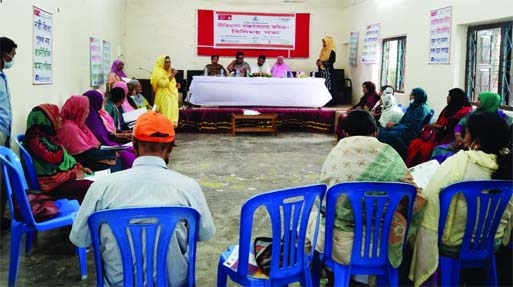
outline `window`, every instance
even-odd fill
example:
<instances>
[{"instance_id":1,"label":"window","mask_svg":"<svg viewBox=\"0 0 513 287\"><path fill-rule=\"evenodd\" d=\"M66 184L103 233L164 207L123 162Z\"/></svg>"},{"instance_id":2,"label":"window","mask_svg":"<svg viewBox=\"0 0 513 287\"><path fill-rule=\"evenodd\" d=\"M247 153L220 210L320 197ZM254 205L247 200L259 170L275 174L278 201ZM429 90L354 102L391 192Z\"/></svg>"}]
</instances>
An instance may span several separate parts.
<instances>
[{"instance_id":1,"label":"window","mask_svg":"<svg viewBox=\"0 0 513 287\"><path fill-rule=\"evenodd\" d=\"M512 34L513 22L505 22L496 24L473 26L469 27L467 33L467 44L466 75L465 82L471 101L475 102L480 92L487 91L491 91L496 92L502 96L503 106L513 107L513 98L511 76L513 72L512 62L513 58L512 47Z\"/></svg>"},{"instance_id":2,"label":"window","mask_svg":"<svg viewBox=\"0 0 513 287\"><path fill-rule=\"evenodd\" d=\"M381 77L381 86L388 85L392 85L396 91L400 92L404 92L404 81L405 61L406 37L396 37L396 38L383 39L382 54Z\"/></svg>"}]
</instances>

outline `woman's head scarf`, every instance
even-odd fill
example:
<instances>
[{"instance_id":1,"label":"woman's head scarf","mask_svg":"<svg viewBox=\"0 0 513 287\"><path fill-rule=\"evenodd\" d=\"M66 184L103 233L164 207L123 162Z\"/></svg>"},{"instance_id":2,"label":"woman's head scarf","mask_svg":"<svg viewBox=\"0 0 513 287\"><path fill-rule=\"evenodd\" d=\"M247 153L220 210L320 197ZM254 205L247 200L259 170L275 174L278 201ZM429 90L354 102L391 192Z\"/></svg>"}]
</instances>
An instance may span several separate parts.
<instances>
[{"instance_id":1,"label":"woman's head scarf","mask_svg":"<svg viewBox=\"0 0 513 287\"><path fill-rule=\"evenodd\" d=\"M449 90L448 94L450 98L451 99L449 103L446 107L444 112L444 116L448 117L453 115L457 113L462 107L466 106L470 106L470 104L466 95L465 91L459 88L454 88L450 90Z\"/></svg>"},{"instance_id":2,"label":"woman's head scarf","mask_svg":"<svg viewBox=\"0 0 513 287\"><path fill-rule=\"evenodd\" d=\"M286 64L283 56L278 56L276 60L276 61L271 69L272 75L274 77L286 77L286 72L291 70L290 69L289 66ZM277 60L281 58L283 60L282 64L279 64Z\"/></svg>"},{"instance_id":3,"label":"woman's head scarf","mask_svg":"<svg viewBox=\"0 0 513 287\"><path fill-rule=\"evenodd\" d=\"M481 92L479 95L479 102L480 102L479 106L476 110L476 111L483 112L497 112L500 107L501 103L501 97L499 94L492 92Z\"/></svg>"},{"instance_id":4,"label":"woman's head scarf","mask_svg":"<svg viewBox=\"0 0 513 287\"><path fill-rule=\"evenodd\" d=\"M165 55L162 55L158 57L156 61L152 72L151 79L150 81L152 86L156 86L160 80L164 77L168 77L171 73L171 67L169 70L165 70L164 66L165 64L165 59L170 57Z\"/></svg>"},{"instance_id":5,"label":"woman's head scarf","mask_svg":"<svg viewBox=\"0 0 513 287\"><path fill-rule=\"evenodd\" d=\"M428 96L424 89L423 89L419 87L412 89L411 93L414 97L414 100L412 104L413 105L418 106L416 105L421 105L427 102L427 98Z\"/></svg>"},{"instance_id":6,"label":"woman's head scarf","mask_svg":"<svg viewBox=\"0 0 513 287\"><path fill-rule=\"evenodd\" d=\"M57 132L60 143L67 149L70 154L75 155L82 153L90 149L98 146L99 142L95 136L85 123L85 121L89 114L89 100L86 96L80 95L74 95L67 99L61 110L62 126Z\"/></svg>"},{"instance_id":7,"label":"woman's head scarf","mask_svg":"<svg viewBox=\"0 0 513 287\"><path fill-rule=\"evenodd\" d=\"M123 61L119 59L115 59L117 60L114 60L111 66L111 72L114 73L120 77L127 77L126 73L122 70L118 70L118 65L121 63L123 63Z\"/></svg>"},{"instance_id":8,"label":"woman's head scarf","mask_svg":"<svg viewBox=\"0 0 513 287\"><path fill-rule=\"evenodd\" d=\"M322 39L325 43L326 44L325 47L323 46L322 50L321 50L319 58L321 61L325 61L329 59L331 52L331 51L335 51L335 46L333 38L331 36L327 36Z\"/></svg>"}]
</instances>

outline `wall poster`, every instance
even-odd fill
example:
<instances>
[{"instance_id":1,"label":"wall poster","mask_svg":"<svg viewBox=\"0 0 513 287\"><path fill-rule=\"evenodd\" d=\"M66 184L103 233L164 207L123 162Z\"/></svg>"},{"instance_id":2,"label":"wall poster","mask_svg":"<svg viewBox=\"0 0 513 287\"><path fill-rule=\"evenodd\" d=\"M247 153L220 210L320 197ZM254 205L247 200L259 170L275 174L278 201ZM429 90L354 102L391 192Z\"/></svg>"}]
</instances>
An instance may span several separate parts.
<instances>
[{"instance_id":1,"label":"wall poster","mask_svg":"<svg viewBox=\"0 0 513 287\"><path fill-rule=\"evenodd\" d=\"M51 84L53 81L52 51L53 43L52 32L53 28L52 19L52 14L41 9L33 5L33 37L34 35L33 44L33 84Z\"/></svg>"},{"instance_id":2,"label":"wall poster","mask_svg":"<svg viewBox=\"0 0 513 287\"><path fill-rule=\"evenodd\" d=\"M378 23L376 24L368 25L365 32L362 52L361 61L364 64L373 64L377 63L378 41L379 36L380 32L380 24Z\"/></svg>"},{"instance_id":3,"label":"wall poster","mask_svg":"<svg viewBox=\"0 0 513 287\"><path fill-rule=\"evenodd\" d=\"M101 42L100 40L96 38L90 37L89 41L90 51L90 85L94 87L94 86L98 86L104 83L103 70L103 58Z\"/></svg>"},{"instance_id":4,"label":"wall poster","mask_svg":"<svg viewBox=\"0 0 513 287\"><path fill-rule=\"evenodd\" d=\"M350 66L355 67L357 66L357 51L359 35L359 32L352 32L350 33L349 44L349 62Z\"/></svg>"},{"instance_id":5,"label":"wall poster","mask_svg":"<svg viewBox=\"0 0 513 287\"><path fill-rule=\"evenodd\" d=\"M430 17L430 34L429 59L428 64L450 64L450 44L451 26L451 22L452 7L446 7L440 9L432 10Z\"/></svg>"}]
</instances>

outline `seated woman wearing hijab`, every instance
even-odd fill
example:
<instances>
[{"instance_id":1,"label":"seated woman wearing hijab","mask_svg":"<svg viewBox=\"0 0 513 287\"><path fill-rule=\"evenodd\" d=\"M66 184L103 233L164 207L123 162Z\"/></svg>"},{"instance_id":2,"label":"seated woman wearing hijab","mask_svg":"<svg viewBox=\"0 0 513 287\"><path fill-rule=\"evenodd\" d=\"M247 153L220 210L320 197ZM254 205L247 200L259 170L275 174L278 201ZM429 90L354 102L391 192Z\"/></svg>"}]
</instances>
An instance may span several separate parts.
<instances>
[{"instance_id":1,"label":"seated woman wearing hijab","mask_svg":"<svg viewBox=\"0 0 513 287\"><path fill-rule=\"evenodd\" d=\"M447 98L447 105L440 114L436 122L424 126L420 137L413 140L410 144L408 149L408 153L406 161L407 166L411 167L430 160L433 150L437 145L450 143L455 140L453 130L458 122L466 115L472 111L472 107L468 100L468 99L464 90L457 88L449 90ZM424 136L428 134L428 138Z\"/></svg>"},{"instance_id":2,"label":"seated woman wearing hijab","mask_svg":"<svg viewBox=\"0 0 513 287\"><path fill-rule=\"evenodd\" d=\"M402 182L415 185L414 179L399 154L390 146L376 140L377 126L375 119L369 112L360 109L351 111L343 122L342 127L345 135L330 152L323 165L320 176L320 182L325 184L329 187L339 183L353 181ZM347 265L351 262L351 252L353 244L353 236L354 218L351 206L341 199L341 205L337 204L336 219L337 224L334 229L333 246L333 257L337 262ZM402 260L402 244L404 236L405 226L407 222L404 215L397 210L394 218L392 231L389 240L389 259L391 264L396 267L400 265ZM413 219L416 223L420 221L425 200L417 195L413 213ZM325 225L321 220L316 248L320 252L324 252L324 235ZM316 222L315 217L311 217L307 234L309 240L313 239L313 232ZM416 226L410 225L410 231L414 233Z\"/></svg>"},{"instance_id":3,"label":"seated woman wearing hijab","mask_svg":"<svg viewBox=\"0 0 513 287\"><path fill-rule=\"evenodd\" d=\"M485 180L494 179L509 180L513 179L512 162L512 153L507 147L509 139L508 125L504 119L495 112L482 112L480 113L472 113L469 117L464 140L469 150L461 151L450 157L439 166L432 177L423 194L427 195L427 204L422 221L417 233L409 276L415 286L419 286L434 274L437 268L439 259L439 250L446 254L456 254L462 242L467 220L467 203L461 195L451 202L444 230L438 230L440 213L439 196L440 191L445 187L456 182L470 180ZM513 213L513 197L509 202L498 229L495 238L495 247L498 248L501 244L505 246L510 242L510 219ZM438 235L442 231L440 246L438 243ZM480 284L468 282L470 286L476 286Z\"/></svg>"},{"instance_id":4,"label":"seated woman wearing hijab","mask_svg":"<svg viewBox=\"0 0 513 287\"><path fill-rule=\"evenodd\" d=\"M111 70L109 74L108 75L106 83L107 91L108 93L113 86L113 84L119 81L122 81L123 78L127 78L128 77L124 71L124 64L122 60L118 59L114 60L111 66Z\"/></svg>"},{"instance_id":5,"label":"seated woman wearing hijab","mask_svg":"<svg viewBox=\"0 0 513 287\"><path fill-rule=\"evenodd\" d=\"M104 150L100 149L100 143L91 131L84 123L89 113L89 99L81 95L75 95L67 99L61 110L62 126L57 130L57 134L59 141L66 149L78 162L94 171L109 169L113 172L121 170L121 162L117 157L116 152L111 150Z\"/></svg>"},{"instance_id":6,"label":"seated woman wearing hijab","mask_svg":"<svg viewBox=\"0 0 513 287\"><path fill-rule=\"evenodd\" d=\"M120 142L127 141L118 139L115 134L109 132L105 126L99 113L103 106L104 100L103 96L100 91L94 90L89 90L83 94L89 99L90 106L89 107L89 112L85 122L87 126L96 137L102 145L116 147L120 146ZM122 169L126 169L131 168L134 161L136 157L134 152L132 148L118 152L119 156L118 156L122 163Z\"/></svg>"},{"instance_id":7,"label":"seated woman wearing hijab","mask_svg":"<svg viewBox=\"0 0 513 287\"><path fill-rule=\"evenodd\" d=\"M283 78L287 78L288 76L288 71L290 71L290 69L288 65L284 62L284 57L282 56L278 56L276 61L274 65L273 65L271 69L271 73L272 77Z\"/></svg>"},{"instance_id":8,"label":"seated woman wearing hijab","mask_svg":"<svg viewBox=\"0 0 513 287\"><path fill-rule=\"evenodd\" d=\"M479 95L478 100L476 104L477 108L470 113L467 113L458 123L453 129L454 135L454 141L449 143L442 144L435 146L431 157L442 163L447 157L451 156L459 150L465 147L464 136L465 130L469 117L474 114L485 112L493 112L497 113L511 125L511 119L502 111L499 108L501 104L501 97L499 94L492 92L481 92Z\"/></svg>"},{"instance_id":9,"label":"seated woman wearing hijab","mask_svg":"<svg viewBox=\"0 0 513 287\"><path fill-rule=\"evenodd\" d=\"M130 104L127 99L129 91L127 82L122 81L118 81L113 84L112 88L119 88L123 89L125 97L125 99L118 108L121 114L124 114L122 113L133 111L134 109Z\"/></svg>"},{"instance_id":10,"label":"seated woman wearing hijab","mask_svg":"<svg viewBox=\"0 0 513 287\"><path fill-rule=\"evenodd\" d=\"M380 99L379 95L376 91L376 86L373 82L369 81L367 81L362 84L362 89L363 95L358 103L354 105L351 109L363 109L369 111L373 108Z\"/></svg>"},{"instance_id":11,"label":"seated woman wearing hijab","mask_svg":"<svg viewBox=\"0 0 513 287\"><path fill-rule=\"evenodd\" d=\"M153 108L152 107L141 93L142 91L142 87L139 81L135 79L131 79L127 84L128 88L128 94L127 99L130 104L134 109L145 108L149 111Z\"/></svg>"},{"instance_id":12,"label":"seated woman wearing hijab","mask_svg":"<svg viewBox=\"0 0 513 287\"><path fill-rule=\"evenodd\" d=\"M126 129L126 127L122 117L122 110L124 109L120 108L122 103L126 101L126 97L123 89L118 87L114 87L110 92L110 96L105 100L105 109L113 119L116 128L116 132L121 132Z\"/></svg>"},{"instance_id":13,"label":"seated woman wearing hijab","mask_svg":"<svg viewBox=\"0 0 513 287\"><path fill-rule=\"evenodd\" d=\"M393 92L386 88L384 93L381 97L381 107L380 111L379 122L380 126L385 126L389 122L393 122L394 124L400 121L403 117L404 113L397 103L395 96L394 97Z\"/></svg>"},{"instance_id":14,"label":"seated woman wearing hijab","mask_svg":"<svg viewBox=\"0 0 513 287\"><path fill-rule=\"evenodd\" d=\"M76 199L81 203L92 181L84 180L85 174L93 173L90 169L83 166L74 159L60 143L58 140L56 131L60 128L61 122L58 107L52 104L42 104L32 109L28 116L27 123L24 146L30 154L33 160L38 182L42 191L57 199L61 198Z\"/></svg>"},{"instance_id":15,"label":"seated woman wearing hijab","mask_svg":"<svg viewBox=\"0 0 513 287\"><path fill-rule=\"evenodd\" d=\"M410 99L411 103L400 121L396 125L392 122L386 123L385 127L380 127L378 135L378 139L382 142L389 144L400 154L403 159L406 159L409 144L413 139L417 137L422 127L424 121L430 110L426 103L427 101L427 94L423 89L418 87L413 89L410 94Z\"/></svg>"}]
</instances>

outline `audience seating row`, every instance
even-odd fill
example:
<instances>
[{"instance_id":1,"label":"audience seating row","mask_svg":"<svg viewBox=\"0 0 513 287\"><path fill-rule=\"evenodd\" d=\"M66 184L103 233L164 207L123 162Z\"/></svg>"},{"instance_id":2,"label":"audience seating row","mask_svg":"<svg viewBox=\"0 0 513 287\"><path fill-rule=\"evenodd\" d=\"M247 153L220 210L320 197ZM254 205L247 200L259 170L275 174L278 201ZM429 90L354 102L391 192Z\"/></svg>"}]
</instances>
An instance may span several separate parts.
<instances>
[{"instance_id":1,"label":"audience seating row","mask_svg":"<svg viewBox=\"0 0 513 287\"><path fill-rule=\"evenodd\" d=\"M259 194L247 200L242 206L238 245L231 246L221 254L218 265L217 286L226 286L228 278L242 285L273 286L299 282L304 286L318 285L320 267L324 264L335 272L335 286L347 286L351 274L378 274L378 283L397 287L397 270L390 265L388 258L388 241L391 222L396 207L407 200L406 214L409 222L416 191L415 187L403 183L383 182L349 182L335 185L328 189L322 184L290 188ZM151 278L156 278L156 285L167 285L166 256L169 241L177 224L186 220L189 230L189 286L195 286L195 265L198 213L194 210L184 207L158 207L100 211L88 218L92 235L98 286L103 286L100 233L101 224L108 224L116 237L122 253L125 286L141 286ZM443 230L450 202L458 193L464 193L468 207L467 226L458 257L440 256L442 286L459 284L459 270L464 267L482 267L487 269L487 284L497 285L493 241L500 220L513 191L513 181L488 180L482 181L459 182L445 188L440 194L441 213L439 227ZM15 198L23 218L12 216L11 241L8 286L14 286L16 278L21 247L22 235L26 233L26 253L30 252L32 238L35 232L48 230L72 224L79 207L75 200L60 200L56 202L61 212L57 217L38 223L32 215L26 193L29 189L25 175L33 173L35 182L30 183L34 187L37 183L30 156L22 147L23 135L16 138L25 162L25 172L17 155L5 147L0 147L0 161L2 174L5 179L11 214L15 214ZM333 229L338 198L343 194L347 196L354 212L354 242L350 265L344 265L332 260ZM255 276L249 260L254 248L252 244L254 215L262 207L268 212L271 225L272 247L270 270L267 276ZM310 216L316 216L315 230L319 227L323 201L326 207L324 215L326 224L324 254L313 249L305 253L306 235ZM87 277L85 248L78 248L82 278ZM238 265L229 267L225 263L236 248ZM310 246L316 246L317 235Z\"/></svg>"}]
</instances>

